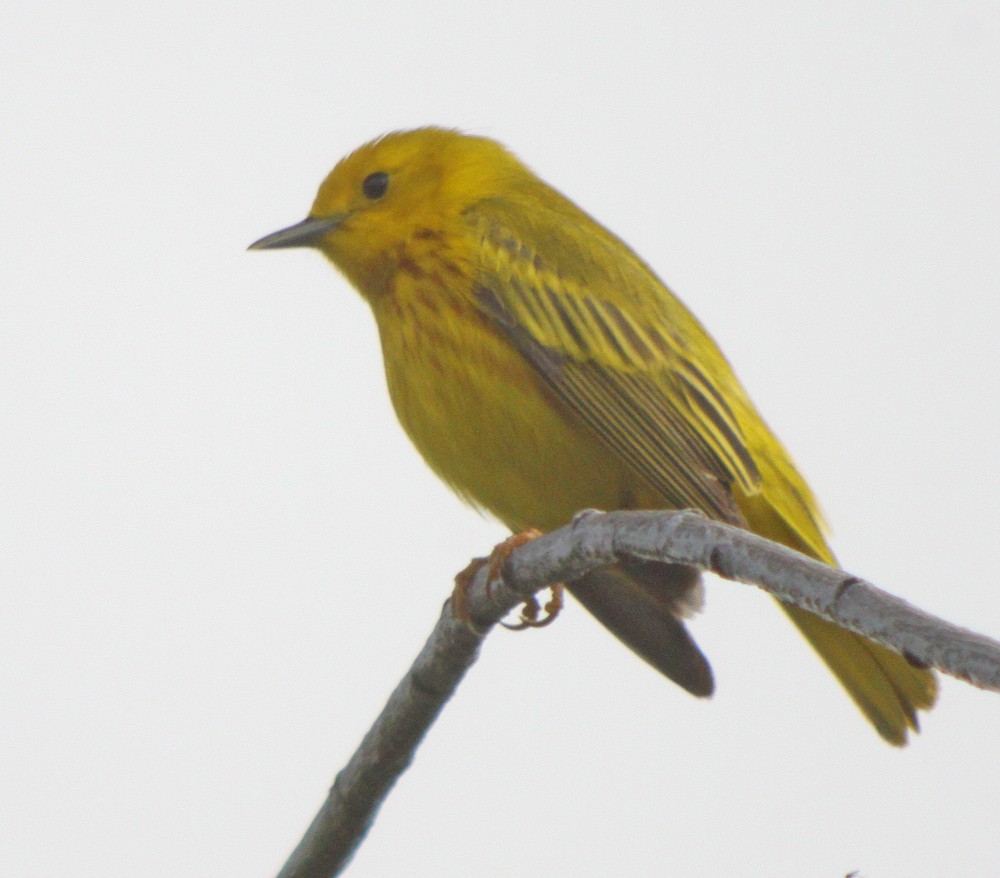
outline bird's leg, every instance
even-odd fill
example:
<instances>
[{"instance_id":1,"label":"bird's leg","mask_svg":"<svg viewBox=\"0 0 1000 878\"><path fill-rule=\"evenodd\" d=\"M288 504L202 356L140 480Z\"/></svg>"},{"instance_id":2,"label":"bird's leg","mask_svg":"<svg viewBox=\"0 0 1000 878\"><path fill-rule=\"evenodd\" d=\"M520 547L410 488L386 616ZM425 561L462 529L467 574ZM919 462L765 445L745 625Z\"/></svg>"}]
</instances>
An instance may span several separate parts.
<instances>
[{"instance_id":1,"label":"bird's leg","mask_svg":"<svg viewBox=\"0 0 1000 878\"><path fill-rule=\"evenodd\" d=\"M455 583L451 598L452 611L455 617L467 624L472 623L468 607L468 593L476 574L489 559L482 557L472 559L466 567L455 576Z\"/></svg>"},{"instance_id":2,"label":"bird's leg","mask_svg":"<svg viewBox=\"0 0 1000 878\"><path fill-rule=\"evenodd\" d=\"M529 529L513 535L496 546L489 557L473 559L467 567L456 576L452 599L452 604L455 615L464 621L470 621L468 606L468 591L476 574L484 564L488 564L487 597L491 596L493 583L502 576L502 569L512 551L542 535L538 529ZM516 624L500 623L510 630L521 630L531 627L545 627L557 616L563 605L563 585L559 583L551 586L552 597L542 609L534 595L524 602L520 615L521 621ZM539 620L539 614L544 611L545 615Z\"/></svg>"}]
</instances>

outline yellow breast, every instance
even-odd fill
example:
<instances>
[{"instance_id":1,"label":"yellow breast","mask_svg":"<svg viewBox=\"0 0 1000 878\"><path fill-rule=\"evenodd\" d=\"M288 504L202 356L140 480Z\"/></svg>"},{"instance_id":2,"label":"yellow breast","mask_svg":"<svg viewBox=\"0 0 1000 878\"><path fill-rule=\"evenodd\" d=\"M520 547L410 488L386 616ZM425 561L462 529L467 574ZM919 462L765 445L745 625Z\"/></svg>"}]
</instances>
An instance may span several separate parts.
<instances>
[{"instance_id":1,"label":"yellow breast","mask_svg":"<svg viewBox=\"0 0 1000 878\"><path fill-rule=\"evenodd\" d=\"M397 282L395 293L372 303L380 333L389 392L401 424L432 469L468 501L488 511L517 531L531 526L549 530L567 523L575 512L586 507L617 508L630 496L632 476L597 440L592 438L545 388L521 355L490 327L465 292L410 278Z\"/></svg>"}]
</instances>

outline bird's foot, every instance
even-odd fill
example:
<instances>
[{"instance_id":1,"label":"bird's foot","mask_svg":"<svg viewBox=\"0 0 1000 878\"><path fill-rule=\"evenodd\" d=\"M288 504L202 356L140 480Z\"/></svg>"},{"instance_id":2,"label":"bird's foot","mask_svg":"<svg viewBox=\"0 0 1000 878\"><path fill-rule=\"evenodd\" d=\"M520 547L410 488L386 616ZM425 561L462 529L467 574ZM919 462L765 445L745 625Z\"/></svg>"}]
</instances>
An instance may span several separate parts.
<instances>
[{"instance_id":1,"label":"bird's foot","mask_svg":"<svg viewBox=\"0 0 1000 878\"><path fill-rule=\"evenodd\" d=\"M542 532L536 529L529 529L513 535L496 546L489 557L475 559L456 576L452 599L453 610L457 618L469 623L468 592L474 578L483 565L488 565L487 596L491 596L493 583L502 576L502 569L513 550L541 536ZM520 622L515 624L500 623L510 630L543 627L551 623L559 613L563 605L564 587L560 582L551 586L551 598L542 608L534 595L525 602L520 613Z\"/></svg>"},{"instance_id":2,"label":"bird's foot","mask_svg":"<svg viewBox=\"0 0 1000 878\"><path fill-rule=\"evenodd\" d=\"M516 631L524 630L528 628L541 628L550 624L559 614L564 605L564 594L565 588L563 583L555 583L549 587L551 598L542 608L534 595L525 602L520 611L520 622L512 624L501 621L501 625L509 630ZM544 611L545 615L539 618L539 614Z\"/></svg>"}]
</instances>

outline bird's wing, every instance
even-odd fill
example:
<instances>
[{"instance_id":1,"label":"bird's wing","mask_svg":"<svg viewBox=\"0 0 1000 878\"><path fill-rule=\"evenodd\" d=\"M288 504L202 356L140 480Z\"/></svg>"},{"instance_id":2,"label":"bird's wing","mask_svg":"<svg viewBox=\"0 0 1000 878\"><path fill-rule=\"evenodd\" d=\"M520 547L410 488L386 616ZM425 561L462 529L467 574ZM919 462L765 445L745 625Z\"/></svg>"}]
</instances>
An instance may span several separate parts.
<instances>
[{"instance_id":1,"label":"bird's wing","mask_svg":"<svg viewBox=\"0 0 1000 878\"><path fill-rule=\"evenodd\" d=\"M733 497L733 484L750 496L759 490L761 477L735 413L726 401L732 387L720 386L719 372L726 383L736 384L722 355L690 314L678 303L672 315L670 296L655 277L627 248L624 255L585 223L574 231L553 218L540 244L530 244L540 236L518 228L516 215L499 216L488 206L467 216L479 237L479 252L485 255L478 267L475 295L481 310L536 369L558 398L663 496L665 503L679 508L696 507L724 521L742 521ZM687 325L671 324L671 317L684 320Z\"/></svg>"}]
</instances>

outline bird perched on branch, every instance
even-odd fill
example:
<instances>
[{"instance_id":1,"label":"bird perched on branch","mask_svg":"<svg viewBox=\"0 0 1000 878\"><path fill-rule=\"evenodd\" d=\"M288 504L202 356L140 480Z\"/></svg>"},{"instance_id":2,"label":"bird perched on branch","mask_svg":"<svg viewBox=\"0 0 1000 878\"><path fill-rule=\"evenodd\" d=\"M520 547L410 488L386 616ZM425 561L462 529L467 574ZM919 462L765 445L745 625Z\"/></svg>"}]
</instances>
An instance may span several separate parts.
<instances>
[{"instance_id":1,"label":"bird perched on branch","mask_svg":"<svg viewBox=\"0 0 1000 878\"><path fill-rule=\"evenodd\" d=\"M581 509L692 508L833 564L813 496L783 447L761 418L717 346L692 314L624 242L539 178L498 142L438 127L385 134L342 159L324 181L306 220L255 242L253 249L311 246L326 255L368 301L378 325L389 391L399 420L431 468L467 501L493 514L515 531L558 528ZM568 584L570 592L619 638L658 670L698 697L713 692L712 670L683 623L701 604L699 571L679 565L638 561L601 570ZM934 704L935 676L890 650L794 606L781 605L884 739L899 746L917 725L916 711Z\"/></svg>"}]
</instances>

